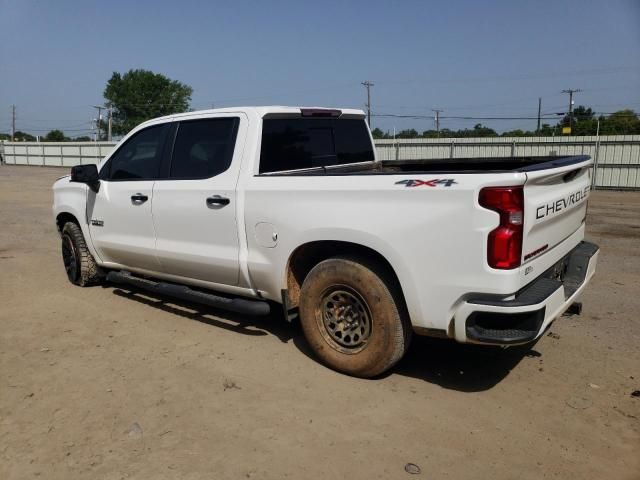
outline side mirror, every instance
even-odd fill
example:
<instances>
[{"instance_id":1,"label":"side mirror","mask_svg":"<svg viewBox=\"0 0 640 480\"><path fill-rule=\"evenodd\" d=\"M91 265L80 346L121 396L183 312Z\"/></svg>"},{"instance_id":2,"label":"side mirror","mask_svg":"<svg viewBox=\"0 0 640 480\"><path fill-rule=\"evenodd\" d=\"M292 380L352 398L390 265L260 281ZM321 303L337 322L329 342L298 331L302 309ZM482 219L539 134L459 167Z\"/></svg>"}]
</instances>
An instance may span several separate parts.
<instances>
[{"instance_id":1,"label":"side mirror","mask_svg":"<svg viewBox=\"0 0 640 480\"><path fill-rule=\"evenodd\" d=\"M96 191L99 186L99 175L97 165L93 164L89 164L85 165L79 165L71 167L71 182L84 183Z\"/></svg>"}]
</instances>

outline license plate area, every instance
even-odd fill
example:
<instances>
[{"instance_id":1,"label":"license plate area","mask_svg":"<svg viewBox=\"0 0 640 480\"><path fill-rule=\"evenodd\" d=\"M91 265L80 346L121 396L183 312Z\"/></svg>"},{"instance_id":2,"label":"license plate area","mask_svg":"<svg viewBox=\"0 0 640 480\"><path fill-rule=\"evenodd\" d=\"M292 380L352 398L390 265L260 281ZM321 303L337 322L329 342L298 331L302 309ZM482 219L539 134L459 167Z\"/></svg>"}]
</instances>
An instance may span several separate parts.
<instances>
[{"instance_id":1,"label":"license plate area","mask_svg":"<svg viewBox=\"0 0 640 480\"><path fill-rule=\"evenodd\" d=\"M600 249L594 244L583 241L574 249L557 262L542 275L542 277L558 281L564 286L565 298L570 298L585 280L586 274L590 259Z\"/></svg>"}]
</instances>

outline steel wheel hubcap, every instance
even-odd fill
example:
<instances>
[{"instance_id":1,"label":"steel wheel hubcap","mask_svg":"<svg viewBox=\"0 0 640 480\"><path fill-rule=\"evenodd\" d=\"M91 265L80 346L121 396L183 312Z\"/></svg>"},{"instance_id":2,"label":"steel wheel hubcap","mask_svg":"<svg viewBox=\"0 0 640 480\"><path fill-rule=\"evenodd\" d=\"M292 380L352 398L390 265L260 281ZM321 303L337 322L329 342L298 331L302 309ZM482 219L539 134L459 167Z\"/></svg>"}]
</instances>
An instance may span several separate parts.
<instances>
[{"instance_id":1,"label":"steel wheel hubcap","mask_svg":"<svg viewBox=\"0 0 640 480\"><path fill-rule=\"evenodd\" d=\"M356 292L345 287L328 290L323 296L321 302L322 319L326 333L330 340L340 347L352 350L364 347L371 334L371 317L368 306L362 297Z\"/></svg>"},{"instance_id":2,"label":"steel wheel hubcap","mask_svg":"<svg viewBox=\"0 0 640 480\"><path fill-rule=\"evenodd\" d=\"M71 281L75 281L77 277L78 269L78 264L77 257L74 245L69 236L65 235L62 242L62 252L63 260L66 272L68 277Z\"/></svg>"}]
</instances>

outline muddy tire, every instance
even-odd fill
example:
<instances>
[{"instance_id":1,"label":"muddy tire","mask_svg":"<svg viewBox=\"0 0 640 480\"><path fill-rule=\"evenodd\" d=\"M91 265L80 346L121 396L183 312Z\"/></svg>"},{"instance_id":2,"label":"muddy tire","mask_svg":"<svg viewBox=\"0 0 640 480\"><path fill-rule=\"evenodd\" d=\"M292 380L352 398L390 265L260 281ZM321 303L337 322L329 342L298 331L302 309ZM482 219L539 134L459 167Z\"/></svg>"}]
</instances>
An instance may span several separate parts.
<instances>
[{"instance_id":1,"label":"muddy tire","mask_svg":"<svg viewBox=\"0 0 640 480\"><path fill-rule=\"evenodd\" d=\"M412 332L402 297L396 282L384 266L355 257L339 257L322 261L313 268L305 279L301 290L299 310L303 332L313 352L324 364L338 371L358 377L369 378L381 374L397 363L405 353L409 345Z\"/></svg>"},{"instance_id":2,"label":"muddy tire","mask_svg":"<svg viewBox=\"0 0 640 480\"><path fill-rule=\"evenodd\" d=\"M101 281L103 276L101 271L87 247L84 237L80 228L76 223L68 222L63 227L61 236L62 238L62 243L61 247L63 260L68 279L73 284L83 287L96 284Z\"/></svg>"}]
</instances>

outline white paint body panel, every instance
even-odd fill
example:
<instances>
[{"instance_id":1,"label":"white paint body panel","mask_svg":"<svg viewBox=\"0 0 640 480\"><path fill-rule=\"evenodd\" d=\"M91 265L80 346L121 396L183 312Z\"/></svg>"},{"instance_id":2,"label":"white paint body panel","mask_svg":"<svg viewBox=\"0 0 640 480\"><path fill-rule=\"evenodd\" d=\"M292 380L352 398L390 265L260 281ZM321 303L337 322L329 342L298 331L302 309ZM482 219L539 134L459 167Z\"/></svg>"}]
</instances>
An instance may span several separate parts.
<instances>
[{"instance_id":1,"label":"white paint body panel","mask_svg":"<svg viewBox=\"0 0 640 480\"><path fill-rule=\"evenodd\" d=\"M153 222L156 233L156 251L162 272L169 274L226 285L237 286L240 278L237 197L236 188L248 126L247 116L242 115L236 139L236 146L230 167L224 172L212 178L197 180L170 180L156 181L153 190ZM228 198L231 202L225 206L207 206L206 199L213 196ZM207 115L203 118L229 117L229 113L221 115ZM194 115L189 119L196 119L202 116Z\"/></svg>"},{"instance_id":2,"label":"white paint body panel","mask_svg":"<svg viewBox=\"0 0 640 480\"><path fill-rule=\"evenodd\" d=\"M157 270L159 265L157 259L155 249L155 236L151 211L153 181L119 182L102 182L98 192L87 189L87 205L86 210L89 223L89 230L94 247L100 254L102 261L127 265L135 263L137 267L153 270ZM149 199L143 203L133 203L130 196L143 193ZM91 220L103 222L102 226L92 225Z\"/></svg>"},{"instance_id":3,"label":"white paint body panel","mask_svg":"<svg viewBox=\"0 0 640 480\"><path fill-rule=\"evenodd\" d=\"M284 107L248 107L179 114L145 123L129 134L153 123L228 115L241 116L240 132L231 168L221 175L205 181L155 181L148 221L141 219L141 224L154 223L156 231L157 269L113 261L112 241L91 236L91 249L100 264L117 268L128 268L164 278L184 279L186 283L248 295L258 295L279 302L282 290L287 288L286 274L290 255L304 243L325 240L350 242L375 250L387 260L399 278L413 326L449 331L471 295L482 294L512 295L541 274L579 243L584 235L583 217L585 204L580 204L544 228L531 222L529 207L562 197L566 192L557 185L545 185L546 177L556 171L497 173L398 174L337 176L290 176L258 175L262 119L267 114L295 114L300 108ZM548 250L513 270L494 270L486 262L487 234L498 225L498 214L478 206L478 194L483 187L525 185L525 236L523 254L543 241L550 244ZM86 188L63 179L55 185L54 215L67 211L75 212L87 237L84 203L76 190ZM456 183L450 187L407 188L395 182L407 179L429 180L435 178L454 179ZM209 193L231 197L231 204L218 212L208 210L204 202ZM364 118L364 112L344 109L342 114ZM113 214L126 206L113 204ZM454 335L457 340L466 341L465 336ZM131 242L132 253L137 244Z\"/></svg>"}]
</instances>

